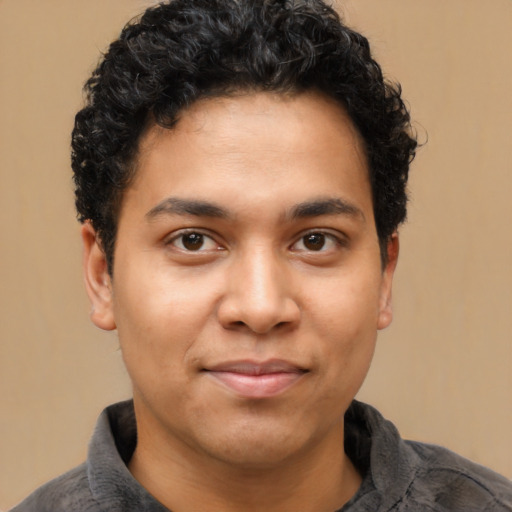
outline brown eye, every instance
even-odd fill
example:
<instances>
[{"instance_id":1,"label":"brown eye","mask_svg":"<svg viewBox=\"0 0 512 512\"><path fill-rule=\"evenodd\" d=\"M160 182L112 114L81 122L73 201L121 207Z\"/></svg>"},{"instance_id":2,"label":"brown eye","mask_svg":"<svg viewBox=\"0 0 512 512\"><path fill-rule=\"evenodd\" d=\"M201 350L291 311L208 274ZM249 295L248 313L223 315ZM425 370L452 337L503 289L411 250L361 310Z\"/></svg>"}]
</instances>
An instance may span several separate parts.
<instances>
[{"instance_id":1,"label":"brown eye","mask_svg":"<svg viewBox=\"0 0 512 512\"><path fill-rule=\"evenodd\" d=\"M205 256L211 257L215 253L219 253L225 250L224 246L218 242L212 236L193 229L183 229L173 233L165 243L165 245L172 249L174 254L181 254L181 256L188 256L193 261L198 261L196 257ZM177 249L177 253L173 251Z\"/></svg>"},{"instance_id":2,"label":"brown eye","mask_svg":"<svg viewBox=\"0 0 512 512\"><path fill-rule=\"evenodd\" d=\"M180 233L172 239L169 244L183 251L190 252L198 252L211 251L219 248L218 244L209 236L195 231Z\"/></svg>"},{"instance_id":3,"label":"brown eye","mask_svg":"<svg viewBox=\"0 0 512 512\"><path fill-rule=\"evenodd\" d=\"M326 240L325 239L325 235L321 233L311 233L303 237L303 242L304 246L307 250L314 251L319 251L323 249L325 245Z\"/></svg>"},{"instance_id":4,"label":"brown eye","mask_svg":"<svg viewBox=\"0 0 512 512\"><path fill-rule=\"evenodd\" d=\"M295 252L300 252L325 254L330 254L338 249L346 246L346 243L344 239L328 232L320 231L310 231L310 232L302 236L291 246L291 250Z\"/></svg>"},{"instance_id":5,"label":"brown eye","mask_svg":"<svg viewBox=\"0 0 512 512\"><path fill-rule=\"evenodd\" d=\"M204 243L204 236L199 233L191 233L182 235L182 244L184 248L191 251L195 251L201 249Z\"/></svg>"}]
</instances>

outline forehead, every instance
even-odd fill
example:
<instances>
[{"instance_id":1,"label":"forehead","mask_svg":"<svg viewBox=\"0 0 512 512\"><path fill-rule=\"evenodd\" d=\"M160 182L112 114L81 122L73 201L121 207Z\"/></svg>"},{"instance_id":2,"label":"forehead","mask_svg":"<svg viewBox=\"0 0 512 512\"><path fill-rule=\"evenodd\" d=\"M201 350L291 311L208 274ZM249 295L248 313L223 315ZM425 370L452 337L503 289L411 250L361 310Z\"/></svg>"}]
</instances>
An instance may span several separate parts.
<instances>
[{"instance_id":1,"label":"forehead","mask_svg":"<svg viewBox=\"0 0 512 512\"><path fill-rule=\"evenodd\" d=\"M148 206L155 205L167 196L193 195L194 198L215 193L219 200L233 201L233 193L243 192L244 200L258 201L272 193L273 197L291 198L291 192L324 196L333 189L358 190L371 203L367 164L362 139L342 106L333 100L318 93L310 92L293 95L258 93L199 100L181 113L174 127L170 130L153 124L140 141L134 181L126 192L126 200L136 193L142 196ZM298 202L308 199L297 197Z\"/></svg>"}]
</instances>

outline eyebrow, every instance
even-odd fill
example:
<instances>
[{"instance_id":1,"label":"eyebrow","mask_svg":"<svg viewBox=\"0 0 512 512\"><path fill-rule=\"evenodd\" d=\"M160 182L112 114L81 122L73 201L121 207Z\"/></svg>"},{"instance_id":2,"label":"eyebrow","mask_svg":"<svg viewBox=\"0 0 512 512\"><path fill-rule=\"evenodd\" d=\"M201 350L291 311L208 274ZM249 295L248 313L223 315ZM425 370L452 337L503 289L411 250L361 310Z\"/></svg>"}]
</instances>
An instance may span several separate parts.
<instances>
[{"instance_id":1,"label":"eyebrow","mask_svg":"<svg viewBox=\"0 0 512 512\"><path fill-rule=\"evenodd\" d=\"M230 217L228 211L210 202L201 200L192 200L170 197L163 200L145 214L146 219L151 220L163 215L187 215L199 217L224 218ZM323 198L304 202L295 205L286 216L292 219L301 219L317 217L325 215L337 215L341 214L353 217L359 217L364 221L366 220L363 211L354 205L340 198Z\"/></svg>"},{"instance_id":2,"label":"eyebrow","mask_svg":"<svg viewBox=\"0 0 512 512\"><path fill-rule=\"evenodd\" d=\"M361 209L351 203L339 198L323 198L315 200L300 203L291 209L291 219L302 219L312 217L317 217L325 215L333 215L340 214L347 215L351 217L359 217L364 221L366 221L365 215Z\"/></svg>"},{"instance_id":3,"label":"eyebrow","mask_svg":"<svg viewBox=\"0 0 512 512\"><path fill-rule=\"evenodd\" d=\"M187 215L201 217L224 218L228 217L228 212L222 208L210 202L199 200L190 200L170 197L163 200L145 214L146 219L151 220L162 215Z\"/></svg>"}]
</instances>

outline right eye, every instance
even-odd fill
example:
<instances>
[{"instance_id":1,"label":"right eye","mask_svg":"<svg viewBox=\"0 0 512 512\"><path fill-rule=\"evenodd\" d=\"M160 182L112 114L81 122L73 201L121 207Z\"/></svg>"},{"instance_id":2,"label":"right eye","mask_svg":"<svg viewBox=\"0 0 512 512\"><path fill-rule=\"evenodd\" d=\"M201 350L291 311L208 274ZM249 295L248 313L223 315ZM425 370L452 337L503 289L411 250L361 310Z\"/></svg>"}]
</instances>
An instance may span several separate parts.
<instances>
[{"instance_id":1,"label":"right eye","mask_svg":"<svg viewBox=\"0 0 512 512\"><path fill-rule=\"evenodd\" d=\"M180 250L190 252L199 252L216 250L220 248L218 244L209 236L197 231L189 231L185 232L179 233L170 240L167 244L173 246Z\"/></svg>"}]
</instances>

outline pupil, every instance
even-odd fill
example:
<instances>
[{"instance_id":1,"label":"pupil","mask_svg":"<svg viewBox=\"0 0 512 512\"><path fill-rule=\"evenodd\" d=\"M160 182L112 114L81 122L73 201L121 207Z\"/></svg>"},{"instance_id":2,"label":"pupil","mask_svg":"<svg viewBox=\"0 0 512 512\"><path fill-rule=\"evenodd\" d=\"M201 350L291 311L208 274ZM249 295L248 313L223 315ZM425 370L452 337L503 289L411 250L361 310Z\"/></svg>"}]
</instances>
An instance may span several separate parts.
<instances>
[{"instance_id":1,"label":"pupil","mask_svg":"<svg viewBox=\"0 0 512 512\"><path fill-rule=\"evenodd\" d=\"M189 250L196 250L200 249L204 242L202 234L196 233L191 233L183 236L182 242L184 247Z\"/></svg>"},{"instance_id":2,"label":"pupil","mask_svg":"<svg viewBox=\"0 0 512 512\"><path fill-rule=\"evenodd\" d=\"M306 248L310 250L317 251L322 249L325 243L325 235L318 233L310 234L304 237L304 244Z\"/></svg>"}]
</instances>

